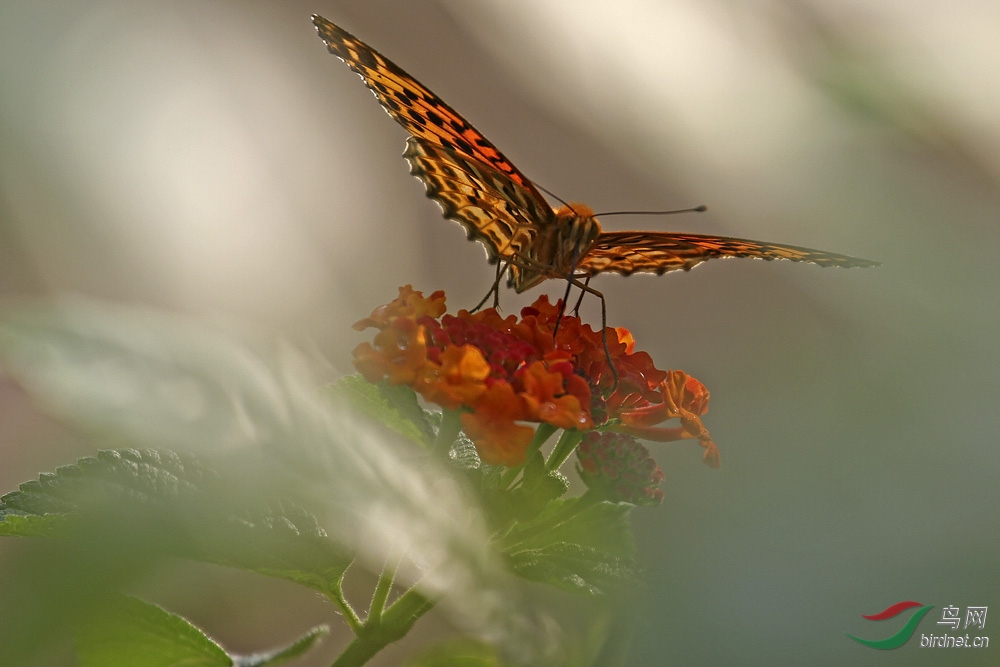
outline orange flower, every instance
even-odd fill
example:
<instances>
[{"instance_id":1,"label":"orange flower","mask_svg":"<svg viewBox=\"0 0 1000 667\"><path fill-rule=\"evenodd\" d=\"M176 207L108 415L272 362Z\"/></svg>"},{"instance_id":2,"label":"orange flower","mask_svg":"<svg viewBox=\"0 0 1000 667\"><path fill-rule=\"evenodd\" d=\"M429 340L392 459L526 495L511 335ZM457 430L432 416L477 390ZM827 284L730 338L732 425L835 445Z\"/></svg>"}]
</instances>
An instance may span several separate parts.
<instances>
[{"instance_id":1,"label":"orange flower","mask_svg":"<svg viewBox=\"0 0 1000 667\"><path fill-rule=\"evenodd\" d=\"M721 456L715 443L710 439L702 439L699 443L705 450L703 453L703 462L713 468L719 468L721 465Z\"/></svg>"},{"instance_id":2,"label":"orange flower","mask_svg":"<svg viewBox=\"0 0 1000 667\"><path fill-rule=\"evenodd\" d=\"M568 361L555 365L556 370L547 369L545 363L537 361L521 369L519 377L523 384L524 390L521 395L527 405L532 419L548 423L563 429L588 429L594 426L588 411L583 406L589 406L590 392L585 382L573 383L575 389L584 396L576 395L567 391L567 379L583 380L572 374L572 366Z\"/></svg>"},{"instance_id":3,"label":"orange flower","mask_svg":"<svg viewBox=\"0 0 1000 667\"><path fill-rule=\"evenodd\" d=\"M370 327L383 328L395 319L401 317L415 320L424 316L435 318L439 317L446 312L445 299L445 293L441 290L436 291L428 298L424 298L422 292L413 290L411 285L406 285L399 288L399 296L388 304L376 308L369 317L361 320L354 324L353 328L360 331Z\"/></svg>"},{"instance_id":4,"label":"orange flower","mask_svg":"<svg viewBox=\"0 0 1000 667\"><path fill-rule=\"evenodd\" d=\"M619 342L625 346L625 354L632 354L635 346L635 341L630 331L622 327L617 327L615 330Z\"/></svg>"},{"instance_id":5,"label":"orange flower","mask_svg":"<svg viewBox=\"0 0 1000 667\"><path fill-rule=\"evenodd\" d=\"M684 428L693 437L699 437L706 432L699 417L708 411L709 393L701 382L681 371L672 370L667 373L667 377L657 389L662 401L626 410L621 413L622 422L628 426L647 427L672 418L679 418Z\"/></svg>"},{"instance_id":6,"label":"orange flower","mask_svg":"<svg viewBox=\"0 0 1000 667\"><path fill-rule=\"evenodd\" d=\"M371 344L360 344L354 351L355 365L368 381L408 385L428 401L450 410L464 410L459 419L485 462L515 465L523 460L533 429L517 422L547 423L558 428L588 430L601 423L621 432L656 441L698 439L706 450L703 457L709 464L718 464L718 451L700 417L708 410L709 394L704 385L681 371L661 372L647 353L635 350L635 340L627 329L610 327L601 332L562 312L561 302L551 304L545 295L521 311L521 317L501 315L493 309L446 315L444 292L439 291L426 298L408 285L400 288L397 298L354 326L379 328ZM679 426L666 427L659 424L677 418ZM558 338L552 334L559 322Z\"/></svg>"},{"instance_id":7,"label":"orange flower","mask_svg":"<svg viewBox=\"0 0 1000 667\"><path fill-rule=\"evenodd\" d=\"M440 366L431 364L432 368L419 377L414 387L426 399L448 409L456 409L464 405L471 405L486 392L486 379L490 374L490 367L479 350L471 345L449 346L442 352Z\"/></svg>"},{"instance_id":8,"label":"orange flower","mask_svg":"<svg viewBox=\"0 0 1000 667\"><path fill-rule=\"evenodd\" d=\"M473 412L465 412L460 415L460 421L466 434L475 444L480 457L487 464L495 465L516 466L524 462L527 448L534 435L534 430L529 427L516 424L517 420L524 420L528 418L526 407L522 398L516 395L509 384L498 382L489 387L476 403Z\"/></svg>"},{"instance_id":9,"label":"orange flower","mask_svg":"<svg viewBox=\"0 0 1000 667\"><path fill-rule=\"evenodd\" d=\"M712 467L719 467L721 460L717 447L700 419L708 410L710 393L701 382L681 371L671 370L658 388L662 401L624 410L620 415L622 425L618 430L644 439L663 442L697 438L705 449L703 460ZM673 417L679 419L682 426L671 428L654 426Z\"/></svg>"},{"instance_id":10,"label":"orange flower","mask_svg":"<svg viewBox=\"0 0 1000 667\"><path fill-rule=\"evenodd\" d=\"M398 319L374 336L374 346L367 343L360 344L354 349L355 366L369 382L377 382L385 379L390 385L413 384L420 373L426 370L428 366L426 340L423 329L412 320Z\"/></svg>"},{"instance_id":11,"label":"orange flower","mask_svg":"<svg viewBox=\"0 0 1000 667\"><path fill-rule=\"evenodd\" d=\"M709 406L710 393L702 383L693 377L688 375L682 371L672 371L668 371L668 376L664 384L670 387L669 394L677 410L684 414L688 414L700 416L707 413Z\"/></svg>"}]
</instances>

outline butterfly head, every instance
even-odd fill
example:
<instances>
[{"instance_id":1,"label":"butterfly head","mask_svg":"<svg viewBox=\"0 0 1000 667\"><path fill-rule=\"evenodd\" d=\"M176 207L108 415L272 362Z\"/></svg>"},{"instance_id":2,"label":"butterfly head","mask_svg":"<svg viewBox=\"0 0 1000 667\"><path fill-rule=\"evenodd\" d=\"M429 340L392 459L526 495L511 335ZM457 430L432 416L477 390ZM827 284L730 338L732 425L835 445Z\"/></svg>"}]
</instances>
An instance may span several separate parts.
<instances>
[{"instance_id":1,"label":"butterfly head","mask_svg":"<svg viewBox=\"0 0 1000 667\"><path fill-rule=\"evenodd\" d=\"M562 250L569 255L577 254L577 260L590 249L602 230L593 210L588 206L581 203L572 202L554 208L555 223L554 227L558 232L559 244Z\"/></svg>"}]
</instances>

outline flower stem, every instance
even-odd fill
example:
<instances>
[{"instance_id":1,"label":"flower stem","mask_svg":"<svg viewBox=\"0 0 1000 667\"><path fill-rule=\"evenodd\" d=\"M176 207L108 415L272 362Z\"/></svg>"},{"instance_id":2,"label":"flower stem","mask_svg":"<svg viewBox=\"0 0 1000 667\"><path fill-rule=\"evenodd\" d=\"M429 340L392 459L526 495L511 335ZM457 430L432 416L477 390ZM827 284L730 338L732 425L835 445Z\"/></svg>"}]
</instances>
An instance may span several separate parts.
<instances>
[{"instance_id":1,"label":"flower stem","mask_svg":"<svg viewBox=\"0 0 1000 667\"><path fill-rule=\"evenodd\" d=\"M583 437L583 432L573 429L563 431L546 464L547 469L551 471L558 470L574 450Z\"/></svg>"},{"instance_id":2,"label":"flower stem","mask_svg":"<svg viewBox=\"0 0 1000 667\"><path fill-rule=\"evenodd\" d=\"M533 438L525 452L525 461L529 460L532 454L542 446L557 429L557 427L543 422L538 427ZM501 474L500 488L508 489L523 469L525 464L521 464L507 469Z\"/></svg>"}]
</instances>

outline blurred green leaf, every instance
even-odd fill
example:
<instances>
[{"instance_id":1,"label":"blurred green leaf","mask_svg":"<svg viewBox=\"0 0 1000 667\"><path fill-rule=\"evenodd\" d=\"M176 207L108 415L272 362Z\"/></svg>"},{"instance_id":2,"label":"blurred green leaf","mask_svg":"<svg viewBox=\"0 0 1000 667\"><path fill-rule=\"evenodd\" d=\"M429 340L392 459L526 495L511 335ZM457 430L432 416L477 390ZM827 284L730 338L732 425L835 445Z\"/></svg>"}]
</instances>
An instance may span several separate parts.
<instances>
[{"instance_id":1,"label":"blurred green leaf","mask_svg":"<svg viewBox=\"0 0 1000 667\"><path fill-rule=\"evenodd\" d=\"M608 592L610 588L629 584L636 579L637 571L634 561L634 545L629 518L631 505L600 502L551 527L546 526L549 522L579 506L580 498L554 501L534 522L524 525L523 530L531 536L520 541L509 553L512 566L520 576L580 593L597 594Z\"/></svg>"},{"instance_id":2,"label":"blurred green leaf","mask_svg":"<svg viewBox=\"0 0 1000 667\"><path fill-rule=\"evenodd\" d=\"M347 401L351 406L374 420L413 441L428 447L434 439L434 433L412 389L404 386L392 387L384 383L374 384L367 381L359 374L342 377L326 388L328 392Z\"/></svg>"},{"instance_id":3,"label":"blurred green leaf","mask_svg":"<svg viewBox=\"0 0 1000 667\"><path fill-rule=\"evenodd\" d=\"M202 465L194 456L148 450L101 451L97 457L80 459L75 465L64 466L0 498L0 534L67 536L75 526L100 524L136 525L157 536L156 542L169 553L240 568L296 582L325 593L330 591L351 562L351 555L327 537L313 516L290 502L237 504L246 494L232 492L236 483L227 484L221 474Z\"/></svg>"},{"instance_id":4,"label":"blurred green leaf","mask_svg":"<svg viewBox=\"0 0 1000 667\"><path fill-rule=\"evenodd\" d=\"M633 506L625 503L599 502L574 515L569 519L521 543L528 548L539 548L562 542L577 544L591 547L622 559L632 559L634 555L634 541L631 527L630 516ZM534 526L545 523L553 517L572 510L580 501L579 497L553 501L540 516L533 522L524 525L524 529L529 530Z\"/></svg>"},{"instance_id":5,"label":"blurred green leaf","mask_svg":"<svg viewBox=\"0 0 1000 667\"><path fill-rule=\"evenodd\" d=\"M121 597L110 601L95 618L80 627L77 632L77 656L81 667L232 667L233 661L222 648L189 622L154 605L132 598Z\"/></svg>"},{"instance_id":6,"label":"blurred green leaf","mask_svg":"<svg viewBox=\"0 0 1000 667\"><path fill-rule=\"evenodd\" d=\"M535 549L518 550L510 555L510 561L515 571L521 576L573 592L591 595L607 594L613 588L632 583L636 580L636 571L632 563L591 547L562 542Z\"/></svg>"},{"instance_id":7,"label":"blurred green leaf","mask_svg":"<svg viewBox=\"0 0 1000 667\"><path fill-rule=\"evenodd\" d=\"M66 529L67 525L66 516L58 514L32 515L23 515L13 511L8 511L0 508L0 536L53 536ZM0 504L8 497L3 495L0 499Z\"/></svg>"},{"instance_id":8,"label":"blurred green leaf","mask_svg":"<svg viewBox=\"0 0 1000 667\"><path fill-rule=\"evenodd\" d=\"M484 470L481 488L487 508L497 525L505 525L511 521L529 522L546 509L550 502L565 494L569 487L568 479L557 471L549 471L546 467L543 455L537 450L532 453L524 464L522 477L519 484L512 490L496 486L506 468L494 467Z\"/></svg>"},{"instance_id":9,"label":"blurred green leaf","mask_svg":"<svg viewBox=\"0 0 1000 667\"><path fill-rule=\"evenodd\" d=\"M362 567L381 568L387 548L406 550L410 565L396 575L400 587L417 582L457 624L470 631L517 639L527 652L546 645L538 624L523 620L534 612L509 586L508 571L491 547L475 501L440 462L418 455L402 440L321 394L305 359L286 346L278 346L182 317L76 299L9 310L0 317L0 366L46 410L101 446L148 451L196 452L217 477L204 488L186 489L183 475L172 480L168 469L146 481L178 489L176 497L132 503L150 490L98 484L93 512L67 513L55 503L66 501L56 493L31 497L30 502L52 504L53 513L32 513L28 498L5 499L2 527L11 534L53 534L73 536L90 563L125 553L133 554L125 564L139 577L146 552L168 553L242 568L299 582L323 592L351 562L345 544L358 554ZM131 580L105 567L99 575L58 579L83 582L74 612L86 614L94 590L117 590ZM48 592L40 597L26 587L18 595L58 605L58 591L48 583L54 576L38 570L33 585ZM387 397L401 419L419 426L414 399ZM28 629L27 621L15 631L34 638L47 612L39 605ZM61 470L56 476L62 486L78 471ZM325 536L313 516L321 516L333 539ZM0 644L10 640L8 628L0 627Z\"/></svg>"},{"instance_id":10,"label":"blurred green leaf","mask_svg":"<svg viewBox=\"0 0 1000 667\"><path fill-rule=\"evenodd\" d=\"M512 494L512 500L518 508L518 520L525 520L537 515L552 501L564 495L569 490L569 480L561 472L548 470L542 453L536 450L529 459L524 468L522 481L520 485Z\"/></svg>"},{"instance_id":11,"label":"blurred green leaf","mask_svg":"<svg viewBox=\"0 0 1000 667\"><path fill-rule=\"evenodd\" d=\"M329 631L328 626L317 626L295 640L287 646L271 651L244 656L238 655L233 656L236 667L266 667L281 664L304 654L320 641Z\"/></svg>"},{"instance_id":12,"label":"blurred green leaf","mask_svg":"<svg viewBox=\"0 0 1000 667\"><path fill-rule=\"evenodd\" d=\"M231 656L203 632L186 620L159 607L131 597L118 597L110 599L95 616L79 626L76 633L77 655L80 667L263 667L280 664L303 654L329 631L325 626L318 626L286 646L271 651L245 656Z\"/></svg>"}]
</instances>

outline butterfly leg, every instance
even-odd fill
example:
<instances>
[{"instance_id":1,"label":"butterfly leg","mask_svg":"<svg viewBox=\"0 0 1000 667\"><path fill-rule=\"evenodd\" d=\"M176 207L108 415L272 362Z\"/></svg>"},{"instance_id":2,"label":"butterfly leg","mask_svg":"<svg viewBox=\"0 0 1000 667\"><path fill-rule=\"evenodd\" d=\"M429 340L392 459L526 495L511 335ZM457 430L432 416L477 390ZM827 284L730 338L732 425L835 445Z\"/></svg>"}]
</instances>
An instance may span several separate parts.
<instances>
[{"instance_id":1,"label":"butterfly leg","mask_svg":"<svg viewBox=\"0 0 1000 667\"><path fill-rule=\"evenodd\" d=\"M495 279L493 286L493 293L494 295L493 306L499 312L499 287L503 273L509 268L511 262L502 263L498 261Z\"/></svg>"},{"instance_id":2,"label":"butterfly leg","mask_svg":"<svg viewBox=\"0 0 1000 667\"><path fill-rule=\"evenodd\" d=\"M579 309L582 303L583 297L587 290L581 290L579 298L578 298L574 307L573 312L574 317L579 317ZM588 275L584 282L585 288L589 283L590 279L594 276Z\"/></svg>"},{"instance_id":3,"label":"butterfly leg","mask_svg":"<svg viewBox=\"0 0 1000 667\"><path fill-rule=\"evenodd\" d=\"M601 328L602 342L608 364L614 378L614 383L611 390L613 392L619 384L619 378L618 373L611 358L610 351L607 341L606 301L602 292L588 286L592 275L582 274L571 274L567 279L567 289L565 293L552 335L554 344L564 314L566 303L571 289L574 285L581 290L581 300L583 293L591 293L601 301L601 317L602 321ZM530 258L513 257L508 263L517 266L522 269L544 273L549 272L550 267L537 263ZM559 277L548 273L548 277ZM574 317L578 314L574 311ZM579 307L579 301L576 307Z\"/></svg>"},{"instance_id":4,"label":"butterfly leg","mask_svg":"<svg viewBox=\"0 0 1000 667\"><path fill-rule=\"evenodd\" d=\"M482 299L470 312L477 312L489 299L492 294L493 297L493 308L499 310L499 286L504 269L509 265L509 261L508 263L498 261L496 265L496 272L495 279L490 289Z\"/></svg>"},{"instance_id":5,"label":"butterfly leg","mask_svg":"<svg viewBox=\"0 0 1000 667\"><path fill-rule=\"evenodd\" d=\"M606 301L603 293L593 288L589 287L589 281L592 276L580 274L575 276L570 280L570 284L578 287L581 291L580 301L584 293L590 293L597 297L600 301L601 307L601 336L607 362L614 378L614 383L610 391L613 392L617 389L619 382L619 376L611 357L607 339ZM579 280L584 277L583 283ZM579 300L576 306L579 307Z\"/></svg>"},{"instance_id":6,"label":"butterfly leg","mask_svg":"<svg viewBox=\"0 0 1000 667\"><path fill-rule=\"evenodd\" d=\"M563 317L566 311L566 306L571 289L574 283L574 279L569 279L567 282L566 290L560 304L559 313L557 317L553 332L553 340L554 340L559 329Z\"/></svg>"},{"instance_id":7,"label":"butterfly leg","mask_svg":"<svg viewBox=\"0 0 1000 667\"><path fill-rule=\"evenodd\" d=\"M573 269L567 277L567 286L563 298L560 303L560 307L559 312L553 332L553 341L554 341L563 317L565 313L572 286L575 284L583 290L589 289L586 285L579 282L579 275L574 274L575 268L579 259L580 253L580 249L577 244L573 249L573 258L572 265ZM578 316L578 310L579 302L574 310L574 316ZM581 301L582 299L582 291L581 293ZM587 280L589 283L589 276Z\"/></svg>"}]
</instances>

